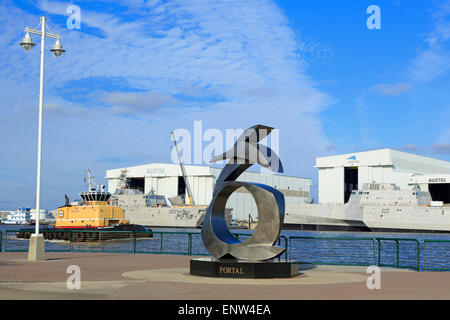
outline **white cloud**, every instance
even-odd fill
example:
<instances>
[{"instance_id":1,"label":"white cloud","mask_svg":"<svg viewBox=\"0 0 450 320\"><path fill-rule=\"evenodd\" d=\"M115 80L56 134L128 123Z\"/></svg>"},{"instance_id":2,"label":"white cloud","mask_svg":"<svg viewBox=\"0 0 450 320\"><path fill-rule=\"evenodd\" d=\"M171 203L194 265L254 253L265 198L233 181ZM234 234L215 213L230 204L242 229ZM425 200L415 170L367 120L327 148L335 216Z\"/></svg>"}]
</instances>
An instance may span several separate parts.
<instances>
[{"instance_id":1,"label":"white cloud","mask_svg":"<svg viewBox=\"0 0 450 320\"><path fill-rule=\"evenodd\" d=\"M179 102L171 96L165 95L136 92L113 92L111 93L106 93L104 99L108 103L113 106L111 111L116 114L133 115L143 115L147 113L151 113L157 109L176 105Z\"/></svg>"},{"instance_id":2,"label":"white cloud","mask_svg":"<svg viewBox=\"0 0 450 320\"><path fill-rule=\"evenodd\" d=\"M450 155L450 143L436 143L432 145L431 146L432 152L433 154L442 155Z\"/></svg>"},{"instance_id":3,"label":"white cloud","mask_svg":"<svg viewBox=\"0 0 450 320\"><path fill-rule=\"evenodd\" d=\"M424 82L430 82L442 75L446 73L450 70L450 51L448 45L448 41L450 38L450 1L447 0L437 4L437 7L432 14L434 21L434 26L432 31L427 34L425 40L426 44L426 48L419 51L416 57L414 58L410 67L410 72L414 80Z\"/></svg>"},{"instance_id":4,"label":"white cloud","mask_svg":"<svg viewBox=\"0 0 450 320\"><path fill-rule=\"evenodd\" d=\"M408 152L419 153L417 154L436 155L450 155L450 143L435 143L428 146L421 147L414 144L410 144L406 145L401 148L402 149Z\"/></svg>"},{"instance_id":5,"label":"white cloud","mask_svg":"<svg viewBox=\"0 0 450 320\"><path fill-rule=\"evenodd\" d=\"M432 81L449 70L450 70L450 56L448 52L440 46L435 45L426 50L421 52L412 62L411 73L415 79L419 81L428 82Z\"/></svg>"},{"instance_id":6,"label":"white cloud","mask_svg":"<svg viewBox=\"0 0 450 320\"><path fill-rule=\"evenodd\" d=\"M409 91L413 86L409 83L400 82L398 83L392 84L382 83L372 86L372 90L376 91L379 94L389 96L394 96Z\"/></svg>"},{"instance_id":7,"label":"white cloud","mask_svg":"<svg viewBox=\"0 0 450 320\"><path fill-rule=\"evenodd\" d=\"M325 153L330 143L324 134L317 114L333 101L318 89L306 73L301 44L280 9L271 1L244 1L240 2L191 0L148 4L141 2L129 2L130 6L125 15L93 11L87 2L76 3L81 7L81 32L50 23L50 30L62 35L62 43L67 51L59 60L48 54L46 58L44 133L44 168L47 205L53 204L52 199L61 197L61 193L68 189L75 194L79 191L83 169L92 168L99 176L115 164L102 162L98 159L128 159L128 155L143 153L152 156L147 159L135 159L141 162L170 161L170 131L176 128L192 129L194 120L203 120L205 129L247 128L257 123L270 125L280 129L280 153L287 175L313 176L315 155ZM32 175L34 168L34 156L35 144L36 112L39 72L39 49L26 53L16 44L23 35L23 27L36 25L40 19L11 5L0 7L0 24L19 26L8 30L8 36L0 34L0 40L6 40L0 53L0 69L4 72L0 80L0 99L11 102L14 108L4 113L5 106L0 104L0 110L10 120L0 127L0 134L26 128L8 140L0 141L0 148L15 157L4 161L4 167L26 168ZM81 88L89 98L82 102L71 96L62 97L65 87L74 81L86 84ZM127 90L121 91L116 87L90 88L98 78L107 79L125 79ZM40 8L49 13L65 15L65 2L41 1ZM100 37L94 32L85 32L88 26L101 30ZM61 176L70 177L62 182ZM57 195L48 194L53 190Z\"/></svg>"}]
</instances>

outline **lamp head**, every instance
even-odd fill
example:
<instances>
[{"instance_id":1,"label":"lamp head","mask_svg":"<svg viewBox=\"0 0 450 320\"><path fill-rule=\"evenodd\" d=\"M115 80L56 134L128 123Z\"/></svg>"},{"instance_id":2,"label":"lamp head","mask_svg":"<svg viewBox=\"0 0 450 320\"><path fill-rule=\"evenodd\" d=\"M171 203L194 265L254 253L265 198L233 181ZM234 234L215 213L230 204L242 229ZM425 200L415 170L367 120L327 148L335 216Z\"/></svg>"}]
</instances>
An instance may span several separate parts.
<instances>
[{"instance_id":1,"label":"lamp head","mask_svg":"<svg viewBox=\"0 0 450 320\"><path fill-rule=\"evenodd\" d=\"M27 32L25 36L20 44L24 49L25 51L29 51L35 44L33 43L31 38L28 32Z\"/></svg>"},{"instance_id":2,"label":"lamp head","mask_svg":"<svg viewBox=\"0 0 450 320\"><path fill-rule=\"evenodd\" d=\"M59 41L59 39L58 38L50 51L57 57L62 56L60 55L66 51L66 49L65 51Z\"/></svg>"}]
</instances>

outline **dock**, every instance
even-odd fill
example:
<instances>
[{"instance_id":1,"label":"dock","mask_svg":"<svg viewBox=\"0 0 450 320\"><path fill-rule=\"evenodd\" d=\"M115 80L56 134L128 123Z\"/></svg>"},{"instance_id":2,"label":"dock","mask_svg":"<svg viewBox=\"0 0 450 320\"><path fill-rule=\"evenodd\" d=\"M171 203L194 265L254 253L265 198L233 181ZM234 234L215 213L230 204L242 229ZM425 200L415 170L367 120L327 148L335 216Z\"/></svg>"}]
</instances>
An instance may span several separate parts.
<instances>
[{"instance_id":1,"label":"dock","mask_svg":"<svg viewBox=\"0 0 450 320\"><path fill-rule=\"evenodd\" d=\"M46 261L28 262L26 252L2 252L0 256L0 300L149 300L316 300L371 300L375 299L390 300L414 300L419 299L446 300L450 299L450 272L420 272L402 269L381 268L381 289L367 289L367 279L372 275L367 273L367 267L299 265L299 276L287 279L230 279L189 276L189 260L194 257L177 255L149 254L62 252L46 253ZM68 278L73 274L67 273L69 266L78 266L80 271L80 289L69 289L67 285Z\"/></svg>"}]
</instances>

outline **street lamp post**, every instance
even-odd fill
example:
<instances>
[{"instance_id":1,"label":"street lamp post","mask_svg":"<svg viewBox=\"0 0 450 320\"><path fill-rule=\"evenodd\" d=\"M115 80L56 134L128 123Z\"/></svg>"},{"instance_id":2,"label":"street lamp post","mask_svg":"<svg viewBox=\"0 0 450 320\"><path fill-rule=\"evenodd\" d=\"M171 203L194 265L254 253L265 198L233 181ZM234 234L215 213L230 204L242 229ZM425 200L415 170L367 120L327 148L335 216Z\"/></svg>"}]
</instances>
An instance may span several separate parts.
<instances>
[{"instance_id":1,"label":"street lamp post","mask_svg":"<svg viewBox=\"0 0 450 320\"><path fill-rule=\"evenodd\" d=\"M41 175L42 143L42 118L43 108L44 64L44 59L45 37L57 39L51 50L57 58L65 51L62 47L59 41L61 36L52 33L46 32L46 17L42 16L41 19L41 31L29 28L25 28L26 35L25 36L20 44L27 52L35 45L32 41L30 34L36 34L41 36L41 53L40 76L39 110L38 141L37 173L36 200L35 234L31 235L28 254L28 260L45 260L45 251L43 235L39 233L40 207L40 185Z\"/></svg>"}]
</instances>

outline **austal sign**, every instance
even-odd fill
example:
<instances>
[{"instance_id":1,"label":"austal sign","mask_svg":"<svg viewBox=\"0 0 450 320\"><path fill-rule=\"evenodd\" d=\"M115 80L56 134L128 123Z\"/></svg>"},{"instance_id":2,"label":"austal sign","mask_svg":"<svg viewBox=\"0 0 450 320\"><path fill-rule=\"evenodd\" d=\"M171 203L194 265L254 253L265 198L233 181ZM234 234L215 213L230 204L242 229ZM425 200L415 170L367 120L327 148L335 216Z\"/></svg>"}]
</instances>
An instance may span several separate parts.
<instances>
[{"instance_id":1,"label":"austal sign","mask_svg":"<svg viewBox=\"0 0 450 320\"><path fill-rule=\"evenodd\" d=\"M152 169L147 169L146 174L147 175L153 176L157 176L166 175L165 170L165 168L150 168Z\"/></svg>"},{"instance_id":2,"label":"austal sign","mask_svg":"<svg viewBox=\"0 0 450 320\"><path fill-rule=\"evenodd\" d=\"M430 178L428 181L428 183L446 183L446 178L439 177L437 178Z\"/></svg>"}]
</instances>

